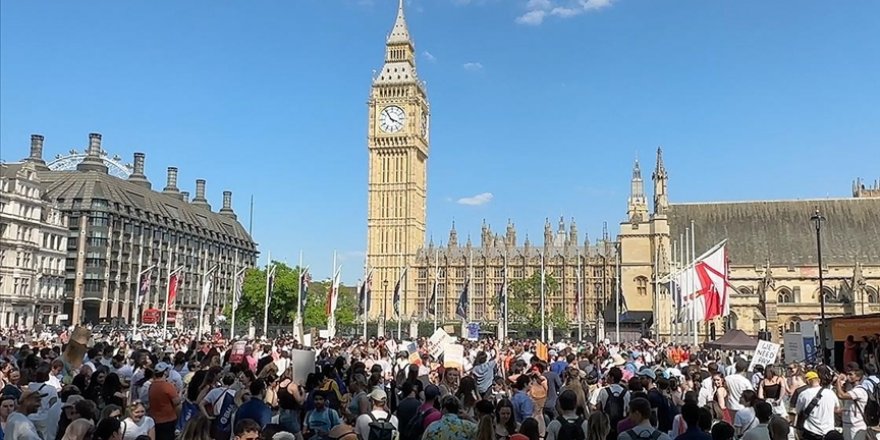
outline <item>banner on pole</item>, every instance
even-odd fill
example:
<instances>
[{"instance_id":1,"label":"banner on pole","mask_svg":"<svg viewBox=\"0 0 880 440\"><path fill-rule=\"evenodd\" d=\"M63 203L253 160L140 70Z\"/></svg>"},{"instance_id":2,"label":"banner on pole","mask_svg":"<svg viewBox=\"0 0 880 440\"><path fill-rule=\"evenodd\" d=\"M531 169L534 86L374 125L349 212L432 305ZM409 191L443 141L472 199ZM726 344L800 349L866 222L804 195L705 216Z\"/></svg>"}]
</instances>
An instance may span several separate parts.
<instances>
[{"instance_id":1,"label":"banner on pole","mask_svg":"<svg viewBox=\"0 0 880 440\"><path fill-rule=\"evenodd\" d=\"M444 359L444 368L455 368L461 371L464 365L464 347L459 344L450 344L447 345L443 355Z\"/></svg>"},{"instance_id":2,"label":"banner on pole","mask_svg":"<svg viewBox=\"0 0 880 440\"><path fill-rule=\"evenodd\" d=\"M480 327L480 323L472 322L467 325L467 339L471 341L476 341L479 339Z\"/></svg>"},{"instance_id":3,"label":"banner on pole","mask_svg":"<svg viewBox=\"0 0 880 440\"><path fill-rule=\"evenodd\" d=\"M759 340L750 364L748 371L752 372L756 365L760 365L764 366L774 364L780 348L780 344L775 343L763 340Z\"/></svg>"},{"instance_id":4,"label":"banner on pole","mask_svg":"<svg viewBox=\"0 0 880 440\"><path fill-rule=\"evenodd\" d=\"M803 321L801 324L801 332L803 340L804 360L808 363L812 364L816 362L817 357L816 355L817 351L815 331L815 324L811 321Z\"/></svg>"}]
</instances>

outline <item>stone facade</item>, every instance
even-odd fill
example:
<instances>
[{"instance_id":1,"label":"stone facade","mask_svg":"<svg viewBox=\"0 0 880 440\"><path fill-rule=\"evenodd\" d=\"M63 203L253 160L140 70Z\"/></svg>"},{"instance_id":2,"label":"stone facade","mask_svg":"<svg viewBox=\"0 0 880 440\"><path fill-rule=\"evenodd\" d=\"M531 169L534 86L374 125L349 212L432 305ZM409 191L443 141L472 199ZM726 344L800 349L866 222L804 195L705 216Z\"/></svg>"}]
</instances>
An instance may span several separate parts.
<instances>
[{"instance_id":1,"label":"stone facade","mask_svg":"<svg viewBox=\"0 0 880 440\"><path fill-rule=\"evenodd\" d=\"M817 208L826 219L822 226L824 284L826 295L826 317L845 316L880 312L880 193L860 184L854 186L854 198L780 201L722 202L671 204L668 199L668 177L662 161L662 153L659 149L653 178L655 195L653 212L648 213L638 164L635 168L627 221L620 224L621 258L622 262L621 283L629 310L651 311L656 318L654 330L662 337L669 338L673 334L671 297L660 280L668 273L679 252L686 228L694 227L696 254L701 254L722 240L727 239L730 281L737 291L731 298L731 313L729 317L699 326L701 338L707 337L713 326L717 337L726 329L737 328L751 334L766 329L777 338L786 330L798 330L802 321L820 317L816 232L811 216Z\"/></svg>"},{"instance_id":2,"label":"stone facade","mask_svg":"<svg viewBox=\"0 0 880 440\"><path fill-rule=\"evenodd\" d=\"M45 199L36 164L30 163L0 165L0 327L22 326L31 327L37 324L59 324L63 301L65 277L64 269L67 252L67 218L50 202ZM42 142L42 137L34 136L33 142Z\"/></svg>"},{"instance_id":3,"label":"stone facade","mask_svg":"<svg viewBox=\"0 0 880 440\"><path fill-rule=\"evenodd\" d=\"M218 212L212 211L206 196L206 181L196 180L195 198L190 202L187 194L177 188L178 169L169 167L166 186L161 192L154 191L144 172L145 154L135 153L132 173L126 180L108 174L108 168L102 160L101 134L92 133L85 158L74 171L51 171L42 159L42 137L37 135L39 146L32 140L30 156L19 166L34 167L42 198L62 212L68 220L64 229L65 243L60 244L64 260L61 267L64 279L62 313L69 315L68 322L100 322L115 319L130 322L147 308L164 309L169 274L178 269L181 276L173 316L180 315L179 323L192 324L198 320L199 300L206 273L214 269L208 309L220 310L232 291L234 274L241 268L254 266L258 255L256 244L238 221L232 207L231 191L223 192L222 207ZM139 273L152 267L150 288L140 307L135 305Z\"/></svg>"}]
</instances>

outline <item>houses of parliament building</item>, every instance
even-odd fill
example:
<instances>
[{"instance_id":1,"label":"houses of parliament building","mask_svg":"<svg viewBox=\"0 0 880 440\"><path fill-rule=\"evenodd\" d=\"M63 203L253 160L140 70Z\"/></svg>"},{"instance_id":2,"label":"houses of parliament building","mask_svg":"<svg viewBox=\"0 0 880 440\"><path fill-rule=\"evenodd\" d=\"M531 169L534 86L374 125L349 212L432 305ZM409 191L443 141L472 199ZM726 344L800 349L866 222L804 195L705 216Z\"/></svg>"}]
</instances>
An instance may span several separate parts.
<instances>
[{"instance_id":1,"label":"houses of parliament building","mask_svg":"<svg viewBox=\"0 0 880 440\"><path fill-rule=\"evenodd\" d=\"M469 279L470 313L473 321L498 322L497 300L505 266L508 280L525 279L544 268L558 283L558 288L546 293L547 315L560 308L571 323L577 318L576 298L581 298L585 326L614 321L613 299L618 283L630 317L635 316L665 339L672 334L672 301L666 285L660 282L673 268L673 243L693 224L697 255L727 238L730 282L735 287L729 316L714 323L719 332L736 327L752 334L768 329L775 337L787 330L799 330L801 321L819 317L819 291L815 228L810 218L817 208L826 219L823 228L823 269L827 316L840 316L880 312L880 183L868 188L857 180L851 198L776 201L671 203L669 177L659 148L651 178L654 202L650 204L638 162L632 171L630 194L617 237L612 239L605 231L595 243L581 237L574 220L554 225L547 219L542 242L519 241L512 221L499 234L484 222L478 244L460 240L454 224L444 245L426 242L427 162L430 150L430 106L424 85L416 72L415 53L401 2L386 44L384 67L374 75L368 106L368 173L367 264L372 269L370 318L391 317L393 289L406 266L400 312L404 319L423 318L434 283L438 282L438 314L441 322L459 321L454 314L460 293ZM532 298L532 305L538 308L538 298Z\"/></svg>"}]
</instances>

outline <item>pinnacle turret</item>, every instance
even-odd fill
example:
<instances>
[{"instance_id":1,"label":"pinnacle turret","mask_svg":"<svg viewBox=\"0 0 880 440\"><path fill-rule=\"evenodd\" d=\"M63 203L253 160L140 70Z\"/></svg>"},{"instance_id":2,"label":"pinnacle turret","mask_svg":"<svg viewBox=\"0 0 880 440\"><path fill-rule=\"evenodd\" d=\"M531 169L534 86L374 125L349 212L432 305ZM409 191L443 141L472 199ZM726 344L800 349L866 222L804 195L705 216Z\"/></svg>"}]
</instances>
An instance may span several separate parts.
<instances>
[{"instance_id":1,"label":"pinnacle turret","mask_svg":"<svg viewBox=\"0 0 880 440\"><path fill-rule=\"evenodd\" d=\"M404 8L404 0L399 0L398 13L395 22L387 40L387 44L409 43L412 44L405 19Z\"/></svg>"}]
</instances>

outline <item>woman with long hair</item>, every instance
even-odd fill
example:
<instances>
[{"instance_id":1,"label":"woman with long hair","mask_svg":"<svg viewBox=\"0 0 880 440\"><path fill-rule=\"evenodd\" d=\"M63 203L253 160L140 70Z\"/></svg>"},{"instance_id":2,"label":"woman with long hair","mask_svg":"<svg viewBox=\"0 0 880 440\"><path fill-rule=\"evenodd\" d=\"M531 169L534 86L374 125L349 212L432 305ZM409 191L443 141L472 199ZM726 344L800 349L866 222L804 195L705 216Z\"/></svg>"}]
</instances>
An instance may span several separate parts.
<instances>
[{"instance_id":1,"label":"woman with long hair","mask_svg":"<svg viewBox=\"0 0 880 440\"><path fill-rule=\"evenodd\" d=\"M101 390L101 398L105 405L116 405L120 407L124 407L126 402L126 396L119 376L115 373L110 373L105 376Z\"/></svg>"},{"instance_id":2,"label":"woman with long hair","mask_svg":"<svg viewBox=\"0 0 880 440\"><path fill-rule=\"evenodd\" d=\"M453 394L457 391L459 387L460 373L458 369L454 368L446 368L443 373L443 378L441 382L438 386L441 392L441 397L445 397L447 395Z\"/></svg>"},{"instance_id":3,"label":"woman with long hair","mask_svg":"<svg viewBox=\"0 0 880 440\"><path fill-rule=\"evenodd\" d=\"M479 399L476 381L472 376L464 376L459 383L459 387L455 395L461 403L461 411L469 417L474 418L474 407Z\"/></svg>"},{"instance_id":4,"label":"woman with long hair","mask_svg":"<svg viewBox=\"0 0 880 440\"><path fill-rule=\"evenodd\" d=\"M296 383L289 377L285 374L279 383L278 390L279 424L283 426L286 431L295 435L298 439L302 439L301 415L306 395L304 391L300 385Z\"/></svg>"},{"instance_id":5,"label":"woman with long hair","mask_svg":"<svg viewBox=\"0 0 880 440\"><path fill-rule=\"evenodd\" d=\"M785 395L790 396L794 395L795 390L805 385L804 374L801 364L796 362L788 365L786 372L786 379L785 383L786 387L785 391Z\"/></svg>"},{"instance_id":6,"label":"woman with long hair","mask_svg":"<svg viewBox=\"0 0 880 440\"><path fill-rule=\"evenodd\" d=\"M146 415L146 411L144 406L140 401L136 401L128 406L128 417L123 420L125 427L123 440L135 440L138 436L147 435L151 440L155 440L155 423L153 419Z\"/></svg>"},{"instance_id":7,"label":"woman with long hair","mask_svg":"<svg viewBox=\"0 0 880 440\"><path fill-rule=\"evenodd\" d=\"M99 368L92 374L87 387L82 396L87 399L95 402L100 410L107 403L102 400L101 392L106 376L106 372Z\"/></svg>"},{"instance_id":8,"label":"woman with long hair","mask_svg":"<svg viewBox=\"0 0 880 440\"><path fill-rule=\"evenodd\" d=\"M517 432L517 426L514 414L514 409L512 403L509 399L504 398L498 401L495 410L494 430L496 440L507 440L509 437Z\"/></svg>"},{"instance_id":9,"label":"woman with long hair","mask_svg":"<svg viewBox=\"0 0 880 440\"><path fill-rule=\"evenodd\" d=\"M91 440L95 425L91 420L83 419L77 419L68 425L61 440Z\"/></svg>"},{"instance_id":10,"label":"woman with long hair","mask_svg":"<svg viewBox=\"0 0 880 440\"><path fill-rule=\"evenodd\" d=\"M100 420L96 426L92 438L94 440L122 440L123 436L123 424L117 419L109 418Z\"/></svg>"},{"instance_id":11,"label":"woman with long hair","mask_svg":"<svg viewBox=\"0 0 880 440\"><path fill-rule=\"evenodd\" d=\"M766 401L774 408L774 413L780 416L785 416L787 413L785 402L786 394L785 395L786 387L785 380L781 377L777 366L769 366L765 368L765 378L759 383L757 397Z\"/></svg>"},{"instance_id":12,"label":"woman with long hair","mask_svg":"<svg viewBox=\"0 0 880 440\"><path fill-rule=\"evenodd\" d=\"M589 412L587 406L587 401L579 370L569 365L563 373L563 377L564 385L559 391L560 396L564 391L571 390L577 396L577 402L576 413L580 416L586 416ZM557 401L557 413L561 415L561 411Z\"/></svg>"},{"instance_id":13,"label":"woman with long hair","mask_svg":"<svg viewBox=\"0 0 880 440\"><path fill-rule=\"evenodd\" d=\"M494 429L494 424L492 415L486 415L481 417L478 423L477 428L477 434L474 440L496 440Z\"/></svg>"},{"instance_id":14,"label":"woman with long hair","mask_svg":"<svg viewBox=\"0 0 880 440\"><path fill-rule=\"evenodd\" d=\"M609 416L600 410L595 412L591 413L587 420L588 431L586 433L586 440L605 440L611 429Z\"/></svg>"},{"instance_id":15,"label":"woman with long hair","mask_svg":"<svg viewBox=\"0 0 880 440\"><path fill-rule=\"evenodd\" d=\"M715 419L730 423L732 422L728 408L727 410L726 402L728 394L726 387L724 378L722 374L716 373L712 378L713 384L715 391L713 398L713 406L717 406L716 411L720 411L721 419Z\"/></svg>"},{"instance_id":16,"label":"woman with long hair","mask_svg":"<svg viewBox=\"0 0 880 440\"><path fill-rule=\"evenodd\" d=\"M509 440L540 440L541 438L539 427L539 422L535 418L529 417L523 421L519 429L519 432L511 436Z\"/></svg>"},{"instance_id":17,"label":"woman with long hair","mask_svg":"<svg viewBox=\"0 0 880 440\"><path fill-rule=\"evenodd\" d=\"M211 436L211 420L200 414L198 414L186 424L177 440L214 440Z\"/></svg>"}]
</instances>

